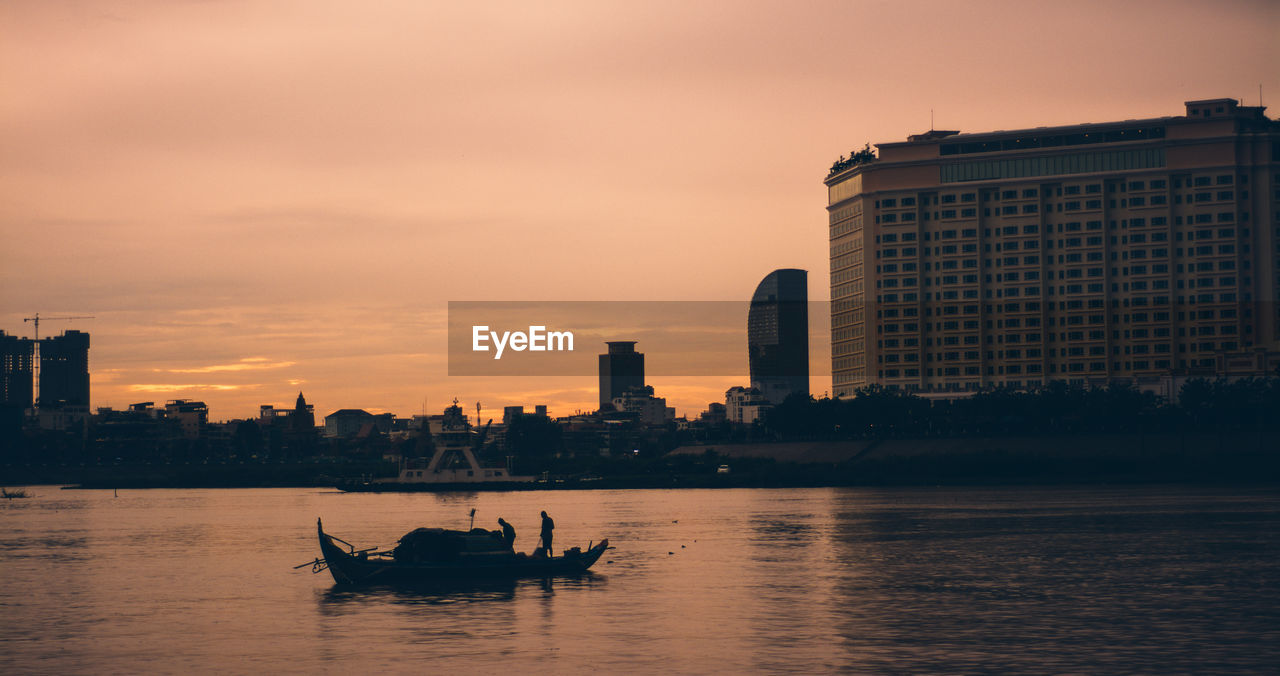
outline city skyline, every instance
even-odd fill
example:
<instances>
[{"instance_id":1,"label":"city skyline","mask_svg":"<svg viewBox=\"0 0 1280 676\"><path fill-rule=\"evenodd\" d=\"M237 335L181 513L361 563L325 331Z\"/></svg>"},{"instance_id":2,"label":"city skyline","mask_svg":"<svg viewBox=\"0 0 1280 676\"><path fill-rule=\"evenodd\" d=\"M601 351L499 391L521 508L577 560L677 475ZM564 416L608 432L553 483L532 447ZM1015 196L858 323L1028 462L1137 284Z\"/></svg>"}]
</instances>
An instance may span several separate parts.
<instances>
[{"instance_id":1,"label":"city skyline","mask_svg":"<svg viewBox=\"0 0 1280 676\"><path fill-rule=\"evenodd\" d=\"M91 333L92 407L186 398L205 400L217 419L252 417L260 404L292 401L300 388L322 411L352 408L408 414L457 398L493 407L546 403L556 416L595 407L597 380L590 376L537 380L445 376L446 303L451 300L739 300L769 270L790 267L820 271L829 261L823 179L837 155L935 128L977 132L1164 116L1188 100L1233 97L1250 106L1280 93L1274 36L1280 12L1273 3L1237 2L1213 9L1193 3L1073 6L838 3L610 6L560 3L551 7L390 5L377 14L351 7L129 4L104 12L80 6L14 2L1 8L0 75L18 95L0 101L0 222L6 242L0 261L0 330L29 337L24 316L93 315L96 319L50 326ZM747 375L745 359L739 376L652 378L650 384L683 414L695 414ZM826 275L814 273L808 297L828 299ZM829 377L814 374L809 388L816 397L832 389ZM830 335L813 330L815 359Z\"/></svg>"}]
</instances>

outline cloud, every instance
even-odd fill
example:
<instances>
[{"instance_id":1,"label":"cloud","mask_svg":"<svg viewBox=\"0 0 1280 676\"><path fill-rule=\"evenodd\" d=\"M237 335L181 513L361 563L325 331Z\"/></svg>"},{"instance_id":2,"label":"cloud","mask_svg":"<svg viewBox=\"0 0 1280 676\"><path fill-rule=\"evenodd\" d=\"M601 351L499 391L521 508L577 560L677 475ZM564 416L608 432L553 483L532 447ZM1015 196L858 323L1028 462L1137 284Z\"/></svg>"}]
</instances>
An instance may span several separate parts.
<instances>
[{"instance_id":1,"label":"cloud","mask_svg":"<svg viewBox=\"0 0 1280 676\"><path fill-rule=\"evenodd\" d=\"M241 371L283 368L293 366L296 362L292 361L268 362L264 357L242 358L238 363L213 365L186 369L166 369L165 372L174 373L186 373L190 374L201 373L236 372Z\"/></svg>"},{"instance_id":2,"label":"cloud","mask_svg":"<svg viewBox=\"0 0 1280 676\"><path fill-rule=\"evenodd\" d=\"M92 371L91 376L95 384L101 384L116 381L124 374L125 370L120 368L109 368L105 369L96 369Z\"/></svg>"},{"instance_id":3,"label":"cloud","mask_svg":"<svg viewBox=\"0 0 1280 676\"><path fill-rule=\"evenodd\" d=\"M258 388L261 384L232 385L220 384L133 384L128 386L128 391L139 392L166 393L184 391L211 391L215 392L232 391Z\"/></svg>"}]
</instances>

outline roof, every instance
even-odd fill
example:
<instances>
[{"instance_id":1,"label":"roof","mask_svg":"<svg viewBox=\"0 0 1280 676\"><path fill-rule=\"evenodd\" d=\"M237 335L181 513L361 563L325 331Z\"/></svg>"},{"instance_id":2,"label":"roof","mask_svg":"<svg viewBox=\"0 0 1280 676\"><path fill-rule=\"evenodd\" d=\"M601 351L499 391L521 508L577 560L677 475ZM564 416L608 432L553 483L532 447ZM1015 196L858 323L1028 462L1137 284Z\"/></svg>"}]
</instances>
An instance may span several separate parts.
<instances>
[{"instance_id":1,"label":"roof","mask_svg":"<svg viewBox=\"0 0 1280 676\"><path fill-rule=\"evenodd\" d=\"M1174 115L1156 118L1136 119L1096 123L1086 123L1056 126L1043 126L1031 128L964 133L957 132L943 136L926 137L922 135L911 137L913 140L879 143L875 144L877 148L911 145L923 143L949 142L985 138L997 138L1009 136L1046 135L1071 131L1088 131L1128 127L1158 125L1182 118Z\"/></svg>"},{"instance_id":2,"label":"roof","mask_svg":"<svg viewBox=\"0 0 1280 676\"><path fill-rule=\"evenodd\" d=\"M327 418L345 416L372 417L373 415L361 409L341 409L324 417Z\"/></svg>"}]
</instances>

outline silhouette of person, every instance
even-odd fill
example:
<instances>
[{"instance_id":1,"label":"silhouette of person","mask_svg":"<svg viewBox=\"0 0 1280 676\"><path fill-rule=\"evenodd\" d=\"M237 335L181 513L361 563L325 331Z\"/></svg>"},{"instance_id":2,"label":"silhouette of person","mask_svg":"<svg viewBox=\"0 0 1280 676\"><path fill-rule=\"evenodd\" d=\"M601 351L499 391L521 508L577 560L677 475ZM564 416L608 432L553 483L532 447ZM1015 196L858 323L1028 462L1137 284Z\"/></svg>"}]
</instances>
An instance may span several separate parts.
<instances>
[{"instance_id":1,"label":"silhouette of person","mask_svg":"<svg viewBox=\"0 0 1280 676\"><path fill-rule=\"evenodd\" d=\"M507 547L512 547L516 536L515 529L507 522L503 519L499 517L498 522L502 530L502 540Z\"/></svg>"},{"instance_id":2,"label":"silhouette of person","mask_svg":"<svg viewBox=\"0 0 1280 676\"><path fill-rule=\"evenodd\" d=\"M548 557L554 556L552 547L554 524L553 520L548 515L545 511L541 511L541 526L540 537L544 548Z\"/></svg>"}]
</instances>

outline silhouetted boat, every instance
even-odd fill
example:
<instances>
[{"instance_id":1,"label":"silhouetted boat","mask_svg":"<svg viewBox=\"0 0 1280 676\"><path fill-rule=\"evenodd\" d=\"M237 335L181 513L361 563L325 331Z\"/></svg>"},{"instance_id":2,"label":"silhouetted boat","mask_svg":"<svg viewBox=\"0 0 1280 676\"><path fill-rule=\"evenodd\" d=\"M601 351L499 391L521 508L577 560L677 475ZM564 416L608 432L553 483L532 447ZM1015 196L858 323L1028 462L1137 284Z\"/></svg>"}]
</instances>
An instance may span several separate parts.
<instances>
[{"instance_id":1,"label":"silhouetted boat","mask_svg":"<svg viewBox=\"0 0 1280 676\"><path fill-rule=\"evenodd\" d=\"M394 550L377 552L375 548L359 550L346 541L326 533L319 518L317 526L322 557L309 564L316 573L328 568L337 584L370 584L419 583L462 578L512 578L583 574L598 560L609 546L607 538L584 551L577 547L567 550L560 556L530 556L516 553L498 537L482 529L467 531L420 528L406 535ZM336 543L347 545L346 551Z\"/></svg>"}]
</instances>

